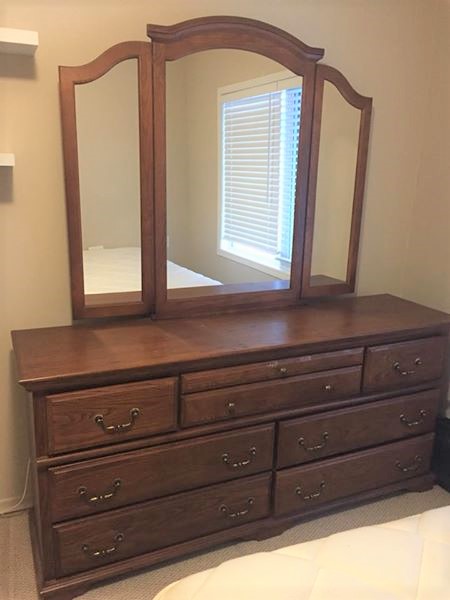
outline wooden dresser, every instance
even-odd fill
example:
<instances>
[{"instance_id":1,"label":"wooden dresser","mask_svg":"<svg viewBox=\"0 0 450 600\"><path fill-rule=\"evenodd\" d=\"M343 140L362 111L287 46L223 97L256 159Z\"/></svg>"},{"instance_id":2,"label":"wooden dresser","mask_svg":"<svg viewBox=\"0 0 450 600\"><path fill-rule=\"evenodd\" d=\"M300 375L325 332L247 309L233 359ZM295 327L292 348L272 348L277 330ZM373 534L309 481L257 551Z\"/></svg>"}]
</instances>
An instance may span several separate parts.
<instances>
[{"instance_id":1,"label":"wooden dresser","mask_svg":"<svg viewBox=\"0 0 450 600\"><path fill-rule=\"evenodd\" d=\"M300 518L397 491L427 489L434 483L430 468L436 416L446 399L449 316L388 295L330 300L286 310L252 312L162 321L134 320L12 332L19 380L32 393L34 413L34 513L32 525L34 551L43 598L72 598L93 584L112 576L121 575L224 542L246 538L261 538L279 532Z\"/></svg>"}]
</instances>

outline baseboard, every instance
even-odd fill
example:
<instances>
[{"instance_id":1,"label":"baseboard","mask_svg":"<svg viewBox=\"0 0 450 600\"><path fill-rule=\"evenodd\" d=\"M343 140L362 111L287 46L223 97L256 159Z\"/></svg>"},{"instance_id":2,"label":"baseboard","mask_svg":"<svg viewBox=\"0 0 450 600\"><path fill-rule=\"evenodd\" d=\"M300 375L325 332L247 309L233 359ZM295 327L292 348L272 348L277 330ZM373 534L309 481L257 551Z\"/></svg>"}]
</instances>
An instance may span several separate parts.
<instances>
[{"instance_id":1,"label":"baseboard","mask_svg":"<svg viewBox=\"0 0 450 600\"><path fill-rule=\"evenodd\" d=\"M0 499L0 516L4 514L10 514L21 511L26 510L32 507L32 503L31 498L25 498L19 505L20 498L19 496L15 497Z\"/></svg>"}]
</instances>

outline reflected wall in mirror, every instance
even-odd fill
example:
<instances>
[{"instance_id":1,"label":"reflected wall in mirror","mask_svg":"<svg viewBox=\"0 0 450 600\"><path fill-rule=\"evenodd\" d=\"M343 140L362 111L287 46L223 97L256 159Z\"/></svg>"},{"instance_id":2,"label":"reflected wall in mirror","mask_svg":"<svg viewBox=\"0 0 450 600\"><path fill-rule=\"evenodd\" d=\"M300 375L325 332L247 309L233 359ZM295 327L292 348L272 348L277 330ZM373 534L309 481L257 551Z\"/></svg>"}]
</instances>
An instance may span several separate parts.
<instances>
[{"instance_id":1,"label":"reflected wall in mirror","mask_svg":"<svg viewBox=\"0 0 450 600\"><path fill-rule=\"evenodd\" d=\"M153 121L150 117L153 111L152 68L152 49L150 43L130 41L116 44L88 63L80 66L59 67L59 74L70 263L72 308L74 319L149 314L154 306L154 292L153 153Z\"/></svg>"},{"instance_id":2,"label":"reflected wall in mirror","mask_svg":"<svg viewBox=\"0 0 450 600\"><path fill-rule=\"evenodd\" d=\"M302 92L302 78L283 68L280 64L261 55L246 51L224 49L203 51L166 63L166 125L167 275L168 299L180 297L175 288L192 288L191 293L216 293L290 288L293 230Z\"/></svg>"},{"instance_id":3,"label":"reflected wall in mirror","mask_svg":"<svg viewBox=\"0 0 450 600\"><path fill-rule=\"evenodd\" d=\"M138 292L140 300L142 287L141 274L140 191L138 75L137 59L128 59L116 65L99 79L75 87L75 98L77 129L83 258L84 292L86 296L124 292Z\"/></svg>"},{"instance_id":4,"label":"reflected wall in mirror","mask_svg":"<svg viewBox=\"0 0 450 600\"><path fill-rule=\"evenodd\" d=\"M312 278L311 285L321 285L324 281L341 283L346 282L356 169L361 112L347 102L335 86L327 80L324 84L317 181L311 274Z\"/></svg>"}]
</instances>

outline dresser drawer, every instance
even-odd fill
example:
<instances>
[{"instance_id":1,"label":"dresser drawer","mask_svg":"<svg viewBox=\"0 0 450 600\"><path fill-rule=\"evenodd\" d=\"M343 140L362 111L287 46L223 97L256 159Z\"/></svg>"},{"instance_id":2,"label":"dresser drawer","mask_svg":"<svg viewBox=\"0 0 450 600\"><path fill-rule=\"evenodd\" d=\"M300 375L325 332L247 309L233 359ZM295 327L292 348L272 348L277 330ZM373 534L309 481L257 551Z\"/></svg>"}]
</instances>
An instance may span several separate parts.
<instances>
[{"instance_id":1,"label":"dresser drawer","mask_svg":"<svg viewBox=\"0 0 450 600\"><path fill-rule=\"evenodd\" d=\"M389 389L409 386L420 383L437 379L442 375L444 363L445 346L448 341L445 337L432 337L412 341L369 347L366 352L363 386L363 390L367 392L382 391Z\"/></svg>"},{"instance_id":2,"label":"dresser drawer","mask_svg":"<svg viewBox=\"0 0 450 600\"><path fill-rule=\"evenodd\" d=\"M428 434L423 436L336 458L317 462L309 465L289 469L276 473L275 515L280 515L310 510L317 505L365 491L380 487L418 475L429 472L434 435Z\"/></svg>"},{"instance_id":3,"label":"dresser drawer","mask_svg":"<svg viewBox=\"0 0 450 600\"><path fill-rule=\"evenodd\" d=\"M277 462L279 468L307 462L328 456L375 445L409 436L430 432L434 429L438 410L440 395L439 390L431 390L418 393L350 408L338 410L317 415L281 422L279 426Z\"/></svg>"},{"instance_id":4,"label":"dresser drawer","mask_svg":"<svg viewBox=\"0 0 450 600\"><path fill-rule=\"evenodd\" d=\"M282 359L266 362L254 363L232 367L211 370L181 375L181 393L186 394L242 384L246 384L305 374L314 372L359 365L363 363L363 348L355 348L351 349Z\"/></svg>"},{"instance_id":5,"label":"dresser drawer","mask_svg":"<svg viewBox=\"0 0 450 600\"><path fill-rule=\"evenodd\" d=\"M174 377L157 380L105 387L47 396L47 421L49 454L55 454L87 447L98 446L119 442L129 439L174 430L177 424L177 404L176 399L177 381Z\"/></svg>"},{"instance_id":6,"label":"dresser drawer","mask_svg":"<svg viewBox=\"0 0 450 600\"><path fill-rule=\"evenodd\" d=\"M270 508L270 474L263 474L172 496L125 509L121 509L59 525L53 526L59 558L58 575L65 575L89 569L198 537L268 516Z\"/></svg>"},{"instance_id":7,"label":"dresser drawer","mask_svg":"<svg viewBox=\"0 0 450 600\"><path fill-rule=\"evenodd\" d=\"M49 469L50 503L53 522L99 512L113 508L175 493L272 469L274 428L272 424L214 435L121 454L110 457L85 461L71 465Z\"/></svg>"},{"instance_id":8,"label":"dresser drawer","mask_svg":"<svg viewBox=\"0 0 450 600\"><path fill-rule=\"evenodd\" d=\"M279 380L196 393L182 396L182 410L181 423L183 427L209 422L292 408L298 408L323 402L330 402L359 394L361 375L361 367L357 366Z\"/></svg>"}]
</instances>

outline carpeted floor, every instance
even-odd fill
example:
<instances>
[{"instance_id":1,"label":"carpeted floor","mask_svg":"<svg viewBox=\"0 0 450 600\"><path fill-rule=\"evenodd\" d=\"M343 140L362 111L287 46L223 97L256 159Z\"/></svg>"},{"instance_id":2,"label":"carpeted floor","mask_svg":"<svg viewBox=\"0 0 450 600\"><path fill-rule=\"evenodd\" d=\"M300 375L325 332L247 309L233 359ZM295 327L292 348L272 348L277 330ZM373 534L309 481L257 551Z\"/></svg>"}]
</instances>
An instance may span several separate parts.
<instances>
[{"instance_id":1,"label":"carpeted floor","mask_svg":"<svg viewBox=\"0 0 450 600\"><path fill-rule=\"evenodd\" d=\"M154 568L140 574L94 588L79 598L83 600L152 600L157 592L168 584L189 574L215 566L228 559L259 551L269 551L289 545L322 537L351 528L389 521L420 513L426 510L450 504L450 494L438 486L432 490L424 493L412 493L404 494L343 511L302 523L290 529L279 536L260 542L248 542L229 545L210 552L200 554L158 568ZM0 518L0 600L37 600L28 529L28 520L26 512Z\"/></svg>"}]
</instances>

